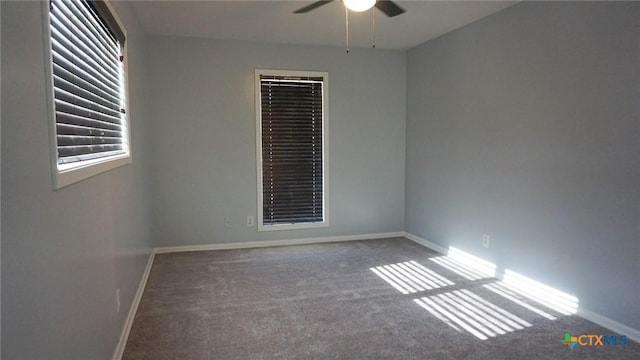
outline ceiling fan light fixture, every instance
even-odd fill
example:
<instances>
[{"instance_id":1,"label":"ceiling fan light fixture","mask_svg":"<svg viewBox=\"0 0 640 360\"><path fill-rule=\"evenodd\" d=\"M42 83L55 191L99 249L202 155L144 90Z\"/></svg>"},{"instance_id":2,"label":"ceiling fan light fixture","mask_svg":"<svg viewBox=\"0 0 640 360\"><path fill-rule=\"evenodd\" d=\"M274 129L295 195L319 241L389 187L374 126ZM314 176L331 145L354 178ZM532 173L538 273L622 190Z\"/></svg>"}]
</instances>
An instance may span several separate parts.
<instances>
[{"instance_id":1,"label":"ceiling fan light fixture","mask_svg":"<svg viewBox=\"0 0 640 360\"><path fill-rule=\"evenodd\" d=\"M349 9L356 12L360 12L365 11L370 9L376 4L376 0L343 0L345 6Z\"/></svg>"}]
</instances>

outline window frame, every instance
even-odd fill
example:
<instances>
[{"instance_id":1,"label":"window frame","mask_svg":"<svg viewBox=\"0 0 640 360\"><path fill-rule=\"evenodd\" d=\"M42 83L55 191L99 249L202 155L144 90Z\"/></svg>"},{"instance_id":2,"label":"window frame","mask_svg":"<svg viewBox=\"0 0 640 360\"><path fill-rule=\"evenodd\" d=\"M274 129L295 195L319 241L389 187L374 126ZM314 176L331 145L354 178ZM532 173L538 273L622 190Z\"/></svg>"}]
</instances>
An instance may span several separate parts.
<instances>
[{"instance_id":1,"label":"window frame","mask_svg":"<svg viewBox=\"0 0 640 360\"><path fill-rule=\"evenodd\" d=\"M121 86L124 98L123 103L126 112L122 117L123 134L122 138L124 153L105 157L81 161L68 164L58 164L58 152L56 118L54 86L53 77L52 38L50 21L50 1L42 1L44 44L45 72L45 90L47 101L47 118L49 124L50 154L53 189L57 190L80 181L128 164L132 163L130 106L129 106L128 67L128 40L120 44L123 59L122 64L123 77ZM115 22L126 39L127 31L112 5L109 1L102 1L106 8Z\"/></svg>"},{"instance_id":2,"label":"window frame","mask_svg":"<svg viewBox=\"0 0 640 360\"><path fill-rule=\"evenodd\" d=\"M270 231L293 230L321 228L330 226L329 207L329 123L328 117L329 109L328 93L329 81L328 72L324 71L277 70L271 69L255 69L255 95L256 129L257 199L257 225L258 231ZM275 76L308 77L323 77L322 90L322 131L323 137L322 141L323 185L323 221L314 223L270 224L265 225L263 217L264 207L263 199L262 138L262 126L261 87L260 75Z\"/></svg>"}]
</instances>

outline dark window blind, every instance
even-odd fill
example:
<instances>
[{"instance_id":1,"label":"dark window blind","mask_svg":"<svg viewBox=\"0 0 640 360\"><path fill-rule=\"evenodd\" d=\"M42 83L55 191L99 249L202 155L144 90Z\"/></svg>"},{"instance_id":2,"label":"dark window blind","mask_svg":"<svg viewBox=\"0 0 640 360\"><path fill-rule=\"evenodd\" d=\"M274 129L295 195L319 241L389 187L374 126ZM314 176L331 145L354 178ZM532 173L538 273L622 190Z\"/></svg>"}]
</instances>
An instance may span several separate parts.
<instances>
[{"instance_id":1,"label":"dark window blind","mask_svg":"<svg viewBox=\"0 0 640 360\"><path fill-rule=\"evenodd\" d=\"M293 77L260 75L261 104L262 154L263 225L272 225L324 222L323 168L323 77Z\"/></svg>"},{"instance_id":2,"label":"dark window blind","mask_svg":"<svg viewBox=\"0 0 640 360\"><path fill-rule=\"evenodd\" d=\"M124 75L121 54L121 45L124 41L123 32L118 28L114 28L113 16L107 24L96 11L96 7L88 2L79 0L63 1L50 1L50 19L54 97L58 159L59 165L125 154L127 151L125 141L126 136L123 81ZM108 8L103 4L98 6L103 11Z\"/></svg>"}]
</instances>

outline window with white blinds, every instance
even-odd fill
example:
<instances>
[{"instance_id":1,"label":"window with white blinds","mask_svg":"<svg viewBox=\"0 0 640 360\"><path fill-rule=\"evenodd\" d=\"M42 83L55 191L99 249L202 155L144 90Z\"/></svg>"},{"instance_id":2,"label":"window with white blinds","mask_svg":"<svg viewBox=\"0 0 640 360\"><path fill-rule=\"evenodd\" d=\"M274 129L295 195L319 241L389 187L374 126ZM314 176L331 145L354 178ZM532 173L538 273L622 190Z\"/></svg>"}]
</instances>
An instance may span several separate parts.
<instances>
[{"instance_id":1,"label":"window with white blinds","mask_svg":"<svg viewBox=\"0 0 640 360\"><path fill-rule=\"evenodd\" d=\"M327 202L326 111L326 96L327 74L315 72L287 72L262 70L256 73L258 105L259 199L259 230L273 230L327 226Z\"/></svg>"},{"instance_id":2,"label":"window with white blinds","mask_svg":"<svg viewBox=\"0 0 640 360\"><path fill-rule=\"evenodd\" d=\"M125 36L122 28L106 3L101 1L69 0L53 0L48 3L49 9L49 25L51 49L51 66L55 123L55 164L59 173L79 168L84 168L117 159L127 158L129 154L129 143L125 91L125 58L124 50Z\"/></svg>"}]
</instances>

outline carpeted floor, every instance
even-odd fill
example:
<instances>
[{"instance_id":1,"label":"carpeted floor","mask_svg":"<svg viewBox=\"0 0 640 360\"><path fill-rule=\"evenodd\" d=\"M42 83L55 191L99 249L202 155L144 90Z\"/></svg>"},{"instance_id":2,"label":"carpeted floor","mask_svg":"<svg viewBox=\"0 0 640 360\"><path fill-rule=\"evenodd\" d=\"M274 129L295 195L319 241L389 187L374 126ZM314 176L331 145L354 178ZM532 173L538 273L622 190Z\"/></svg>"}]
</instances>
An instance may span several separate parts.
<instances>
[{"instance_id":1,"label":"carpeted floor","mask_svg":"<svg viewBox=\"0 0 640 360\"><path fill-rule=\"evenodd\" d=\"M439 359L640 359L640 345L630 341L624 346L576 346L571 350L561 343L566 332L574 336L582 334L615 335L611 331L576 316L564 315L511 292L510 299L491 290L498 280L489 278L470 280L432 260L440 255L402 238L269 248L175 253L157 255L127 343L123 359ZM391 284L381 277L398 280Z\"/></svg>"}]
</instances>

